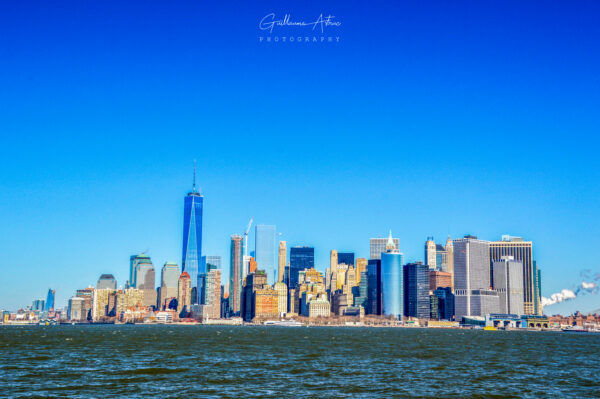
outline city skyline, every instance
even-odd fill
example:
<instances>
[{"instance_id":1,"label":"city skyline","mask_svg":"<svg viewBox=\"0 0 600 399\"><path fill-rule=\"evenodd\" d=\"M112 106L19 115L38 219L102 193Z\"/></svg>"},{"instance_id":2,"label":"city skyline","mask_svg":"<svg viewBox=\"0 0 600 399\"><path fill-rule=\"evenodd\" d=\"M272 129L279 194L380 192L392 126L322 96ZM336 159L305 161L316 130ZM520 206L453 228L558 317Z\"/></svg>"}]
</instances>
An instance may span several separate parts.
<instances>
[{"instance_id":1,"label":"city skyline","mask_svg":"<svg viewBox=\"0 0 600 399\"><path fill-rule=\"evenodd\" d=\"M402 267L398 270L402 275L404 266L409 266L414 264L414 262L425 264L430 256L427 249L433 245L433 248L444 248L438 244L435 244L434 236L427 236L424 241L426 250L422 259L407 261L402 252L398 247L399 239L395 237L392 237L392 232L390 229L388 238L380 237L371 237L369 240L369 252L371 258L374 252L377 252L376 248L383 251L381 242L385 241L385 251L381 253L379 257L374 257L377 259L384 255L391 247L400 254L400 261L397 263ZM140 266L138 265L144 266L144 262L148 263L151 267L152 277L149 281L155 281L154 288L146 287L144 283L142 283L143 290L148 290L151 295L146 298L147 305L157 302L154 296L156 294L155 289L161 287L161 275L157 272L150 259L150 256L145 251L137 255L130 256L130 264L128 270L130 278L133 276L133 287L139 287L141 282L136 274L140 273ZM265 271L268 277L270 273L268 269L272 269L272 273L277 273L278 271L275 266L277 262L275 250L281 240L276 240L276 225L269 225L259 224L254 228L255 232L258 232L265 228L269 231L268 236L270 240L275 240L275 242L270 244L267 250L270 253L269 258L272 254L273 259L268 261L266 267L259 264L258 268ZM531 241L525 241L520 237L517 236L504 234L500 239L495 239L488 240L490 247L490 253L494 253L495 249L502 245L522 248L529 248L526 253L530 260L532 257ZM316 251L314 247L303 245L297 245L289 248L293 250L287 254L287 262L288 264L292 263L291 257L294 250L300 253L302 253L307 250L311 250L311 260L307 262L303 260L300 262L303 266L292 272L292 275L304 269L314 267L320 272L324 273L326 270L326 265L323 267L316 263L314 255ZM226 280L232 281L229 274L232 266L230 262L229 269L221 269L220 261L221 255L204 255L199 257L198 262L198 266L206 267L206 263L207 259L211 259L215 263L219 263L219 265L213 265L213 267L217 266L221 273L224 272L223 275ZM187 200L192 196L197 196L204 200L200 193L196 191L196 183L195 178L196 172L194 167L194 181L192 190L186 197L184 217L184 226L190 226L190 205ZM240 235L233 234L230 239L233 246L234 237L239 242L236 245L236 253L241 256L244 244L249 245L244 241L254 238L254 244L256 247L256 233L253 238L252 235L247 235L245 238ZM347 258L353 262L355 254L354 250L347 252L340 252L342 259ZM112 279L113 286L116 286L117 282L112 274L102 274L98 282L98 286L101 280L106 279ZM244 270L240 259L240 277L240 293L241 291L241 284L244 278L244 274L249 272ZM462 237L457 237L455 238L458 242L471 239L472 238L476 240L478 238L467 234ZM194 301L194 295L198 296L199 294L192 284L192 304ZM202 223L202 217L200 217L197 228L201 232L203 228ZM166 260L165 265L177 266L177 264ZM272 285L278 280L271 277L269 277L270 284ZM55 290L50 287L49 292L52 292L53 300L54 301ZM255 251L251 252L254 256L247 256L250 258L255 259ZM452 238L449 234L446 244L448 244ZM338 255L338 251L333 249L337 260ZM400 308L404 309L405 304L398 304ZM230 248L230 257L233 250L234 250L232 245ZM184 229L184 242L186 237L185 228ZM131 284L130 280L126 280L126 284ZM188 271L181 268L181 273ZM46 301L45 308L48 308L48 301ZM288 265L286 273L291 270ZM200 204L200 209L202 212L202 201ZM486 285L488 283L484 283L479 289ZM385 307L382 302L382 312ZM184 243L184 257L186 252ZM495 262L483 262L486 264ZM125 285L120 284L119 287L123 287ZM546 312L549 314L555 314L551 312ZM138 263L141 258L142 263ZM533 260L534 265L537 260ZM33 299L34 304L37 299ZM488 252L487 257L491 256ZM539 272L538 268L535 272ZM426 267L431 269L431 266ZM399 278L402 282L402 277ZM406 293L401 294L406 296ZM513 252L506 252L511 254ZM440 256L437 257L441 260ZM342 260L340 263L344 263ZM491 276L487 276L489 279Z\"/></svg>"},{"instance_id":2,"label":"city skyline","mask_svg":"<svg viewBox=\"0 0 600 399\"><path fill-rule=\"evenodd\" d=\"M589 248L591 238L600 236L598 136L600 114L599 52L598 4L521 4L473 3L468 4L337 1L327 3L291 2L289 11L280 2L266 0L259 5L240 4L233 15L228 4L169 4L149 1L143 8L106 1L102 7L38 4L36 14L24 3L3 3L0 71L5 95L0 97L0 226L2 262L0 269L0 305L11 309L31 303L32 298L44 298L50 284L56 291L57 304L65 304L69 293L95 282L102 273L112 273L121 284L126 278L128 257L148 250L157 272L166 260L181 264L182 198L191 187L193 159L197 159L197 180L204 196L202 254L221 255L225 270L229 262L229 236L244 233L248 220L275 225L289 247L314 246L317 268L327 266L330 248L368 258L368 239L393 231L408 262L422 260L424 239L432 235L438 243L470 233L489 241L508 233L535 242L534 258L542 272L543 296L579 286L582 271L600 272L596 255ZM265 46L257 41L259 19L271 11L283 16L286 11L303 20L327 11L339 16L341 43L334 45ZM600 309L598 297L589 295L548 308L559 313ZM381 21L381 15L396 15L402 22ZM225 15L229 22L226 27L217 22Z\"/></svg>"}]
</instances>

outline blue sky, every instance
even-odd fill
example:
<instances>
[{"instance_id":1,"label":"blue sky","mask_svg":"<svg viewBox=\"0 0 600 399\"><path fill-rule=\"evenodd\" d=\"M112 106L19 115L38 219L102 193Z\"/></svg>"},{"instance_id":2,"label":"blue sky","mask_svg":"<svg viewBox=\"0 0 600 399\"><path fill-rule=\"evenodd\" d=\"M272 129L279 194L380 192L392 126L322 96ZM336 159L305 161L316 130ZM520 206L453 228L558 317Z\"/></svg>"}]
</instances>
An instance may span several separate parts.
<instances>
[{"instance_id":1,"label":"blue sky","mask_svg":"<svg viewBox=\"0 0 600 399\"><path fill-rule=\"evenodd\" d=\"M424 240L432 234L438 242L471 233L490 240L505 234L519 235L534 241L534 254L542 271L544 296L579 284L581 269L600 270L594 244L599 239L600 57L596 48L600 35L600 6L594 2L480 2L448 3L278 0L209 4L201 1L163 2L5 2L0 5L0 236L0 308L16 309L56 287L59 306L79 288L95 283L101 273L114 273L120 285L127 279L129 255L147 249L158 270L167 259L181 263L183 197L190 188L193 160L198 161L198 181L205 195L204 253L223 256L227 274L229 235L243 232L251 216L257 223L276 224L290 245L315 245L318 267L324 271L332 248L368 257L368 238L394 231L408 260L422 260ZM321 13L335 15L343 24L332 29L340 43L259 43L258 21L269 12L312 21ZM600 297L588 296L546 309L550 313L600 309ZM277 30L274 35L296 34L297 28Z\"/></svg>"}]
</instances>

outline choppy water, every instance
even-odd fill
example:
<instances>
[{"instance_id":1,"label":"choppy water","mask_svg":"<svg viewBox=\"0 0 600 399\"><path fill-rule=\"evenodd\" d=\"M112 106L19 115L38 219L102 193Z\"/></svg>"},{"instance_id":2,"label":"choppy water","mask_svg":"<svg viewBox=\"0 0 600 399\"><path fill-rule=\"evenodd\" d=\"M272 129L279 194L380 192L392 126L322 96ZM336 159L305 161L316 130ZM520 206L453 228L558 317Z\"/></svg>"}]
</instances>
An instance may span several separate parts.
<instances>
[{"instance_id":1,"label":"choppy water","mask_svg":"<svg viewBox=\"0 0 600 399\"><path fill-rule=\"evenodd\" d=\"M600 335L535 332L497 332L420 329L348 328L180 326L62 326L0 327L0 397L245 397L249 396L296 397L378 397L401 396L439 397L600 397Z\"/></svg>"}]
</instances>

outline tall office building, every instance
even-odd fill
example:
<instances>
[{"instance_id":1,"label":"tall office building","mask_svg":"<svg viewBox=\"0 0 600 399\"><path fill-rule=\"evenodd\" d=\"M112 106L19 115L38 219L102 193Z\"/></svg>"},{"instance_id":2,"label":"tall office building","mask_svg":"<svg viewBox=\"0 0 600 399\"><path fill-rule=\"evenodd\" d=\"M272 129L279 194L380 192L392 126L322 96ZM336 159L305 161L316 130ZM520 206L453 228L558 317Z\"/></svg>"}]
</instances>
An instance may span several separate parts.
<instances>
[{"instance_id":1,"label":"tall office building","mask_svg":"<svg viewBox=\"0 0 600 399\"><path fill-rule=\"evenodd\" d=\"M32 311L36 311L40 312L44 311L45 307L45 301L42 299L35 299L37 300L33 300L31 308Z\"/></svg>"},{"instance_id":2,"label":"tall office building","mask_svg":"<svg viewBox=\"0 0 600 399\"><path fill-rule=\"evenodd\" d=\"M206 279L206 291L204 301L208 308L208 313L210 318L215 319L220 318L221 298L221 270L216 268L209 264L208 266L209 268Z\"/></svg>"},{"instance_id":3,"label":"tall office building","mask_svg":"<svg viewBox=\"0 0 600 399\"><path fill-rule=\"evenodd\" d=\"M426 242L425 245L425 253L424 255L425 263L430 269L435 270L436 270L437 257L436 254L436 245L433 239L433 237L428 237Z\"/></svg>"},{"instance_id":4,"label":"tall office building","mask_svg":"<svg viewBox=\"0 0 600 399\"><path fill-rule=\"evenodd\" d=\"M542 315L543 313L541 290L541 270L537 267L537 263L534 259L533 263L534 275L535 276L534 281L534 294L535 292L534 300L534 307L537 315Z\"/></svg>"},{"instance_id":5,"label":"tall office building","mask_svg":"<svg viewBox=\"0 0 600 399\"><path fill-rule=\"evenodd\" d=\"M117 286L117 282L115 278L112 274L102 274L97 282L97 289L111 289L116 290Z\"/></svg>"},{"instance_id":6,"label":"tall office building","mask_svg":"<svg viewBox=\"0 0 600 399\"><path fill-rule=\"evenodd\" d=\"M271 274L273 275L269 279L270 284L273 284L276 280L275 274L278 270L277 266L276 239L276 225L262 225L260 224L255 226L255 259L260 269L267 271L267 275Z\"/></svg>"},{"instance_id":7,"label":"tall office building","mask_svg":"<svg viewBox=\"0 0 600 399\"><path fill-rule=\"evenodd\" d=\"M454 268L455 306L456 319L460 321L463 316L485 316L486 313L499 313L499 298L496 291L491 290L490 257L489 241L479 240L473 236L466 236L462 239L453 240L454 258Z\"/></svg>"},{"instance_id":8,"label":"tall office building","mask_svg":"<svg viewBox=\"0 0 600 399\"><path fill-rule=\"evenodd\" d=\"M444 248L446 252L446 270L441 270L451 274L451 289L453 292L454 288L454 252L453 243L449 235L446 242L446 246Z\"/></svg>"},{"instance_id":9,"label":"tall office building","mask_svg":"<svg viewBox=\"0 0 600 399\"><path fill-rule=\"evenodd\" d=\"M190 276L192 287L191 299L193 304L198 303L199 290L198 289L198 282L199 276L204 277L206 272L203 267L201 260L202 228L203 204L203 197L200 192L196 190L195 175L195 167L194 174L193 190L187 194L184 200L183 246L182 253L182 271L186 271Z\"/></svg>"},{"instance_id":10,"label":"tall office building","mask_svg":"<svg viewBox=\"0 0 600 399\"><path fill-rule=\"evenodd\" d=\"M230 256L229 300L230 311L235 315L239 314L240 310L240 303L243 275L242 277L243 269L243 237L240 235L231 235Z\"/></svg>"},{"instance_id":11,"label":"tall office building","mask_svg":"<svg viewBox=\"0 0 600 399\"><path fill-rule=\"evenodd\" d=\"M82 298L74 296L69 299L68 308L68 319L72 321L84 321L87 317L85 306L85 300Z\"/></svg>"},{"instance_id":12,"label":"tall office building","mask_svg":"<svg viewBox=\"0 0 600 399\"><path fill-rule=\"evenodd\" d=\"M98 321L103 319L106 317L111 317L116 316L116 292L111 289L97 289L93 291L92 317L94 321Z\"/></svg>"},{"instance_id":13,"label":"tall office building","mask_svg":"<svg viewBox=\"0 0 600 399\"><path fill-rule=\"evenodd\" d=\"M450 273L441 271L433 270L429 271L430 290L432 291L439 288L451 287L452 283L452 276Z\"/></svg>"},{"instance_id":14,"label":"tall office building","mask_svg":"<svg viewBox=\"0 0 600 399\"><path fill-rule=\"evenodd\" d=\"M205 258L206 270L208 271L212 266L212 268L221 269L221 256L216 256L212 255L214 256L206 256Z\"/></svg>"},{"instance_id":15,"label":"tall office building","mask_svg":"<svg viewBox=\"0 0 600 399\"><path fill-rule=\"evenodd\" d=\"M388 242L388 238L370 238L370 259L381 259L381 253L386 252L386 246ZM399 238L393 238L393 242L396 248L399 248Z\"/></svg>"},{"instance_id":16,"label":"tall office building","mask_svg":"<svg viewBox=\"0 0 600 399\"><path fill-rule=\"evenodd\" d=\"M137 273L140 268L146 269L141 265L152 264L150 257L144 253L139 254L130 256L130 269L129 286L133 288L137 288L138 282Z\"/></svg>"},{"instance_id":17,"label":"tall office building","mask_svg":"<svg viewBox=\"0 0 600 399\"><path fill-rule=\"evenodd\" d=\"M404 311L403 279L403 273L402 269L403 259L403 254L400 253L395 244L390 231L390 234L386 246L386 251L381 254L381 284L382 306L382 314L388 316L394 316L401 320Z\"/></svg>"},{"instance_id":18,"label":"tall office building","mask_svg":"<svg viewBox=\"0 0 600 399\"><path fill-rule=\"evenodd\" d=\"M382 310L381 301L381 259L369 259L367 266L367 302L366 313L376 315L380 315Z\"/></svg>"},{"instance_id":19,"label":"tall office building","mask_svg":"<svg viewBox=\"0 0 600 399\"><path fill-rule=\"evenodd\" d=\"M178 265L173 262L166 262L161 271L161 284L159 306L160 309L168 309L172 300L178 298L178 286L179 278L181 273Z\"/></svg>"},{"instance_id":20,"label":"tall office building","mask_svg":"<svg viewBox=\"0 0 600 399\"><path fill-rule=\"evenodd\" d=\"M157 296L155 280L155 269L149 257L146 257L143 262L137 262L135 274L136 283L135 287L143 292L143 305L148 307L149 306L157 306Z\"/></svg>"},{"instance_id":21,"label":"tall office building","mask_svg":"<svg viewBox=\"0 0 600 399\"><path fill-rule=\"evenodd\" d=\"M177 312L181 315L185 316L190 310L191 306L192 292L191 279L189 273L184 271L181 274L178 280L178 297L177 295L178 303Z\"/></svg>"},{"instance_id":22,"label":"tall office building","mask_svg":"<svg viewBox=\"0 0 600 399\"><path fill-rule=\"evenodd\" d=\"M301 270L314 268L314 247L294 247L290 249L290 263L288 279L287 284L290 289L295 287L298 283L298 277Z\"/></svg>"},{"instance_id":23,"label":"tall office building","mask_svg":"<svg viewBox=\"0 0 600 399\"><path fill-rule=\"evenodd\" d=\"M403 266L404 300L404 316L411 317L422 318L426 319L430 317L430 296L429 298L430 282L429 275L430 271L430 267L420 262L415 263L410 263Z\"/></svg>"},{"instance_id":24,"label":"tall office building","mask_svg":"<svg viewBox=\"0 0 600 399\"><path fill-rule=\"evenodd\" d=\"M93 303L94 288L90 286L90 287L82 289L78 289L76 292L76 296L84 299L85 315L85 319L92 320L92 314L91 316Z\"/></svg>"},{"instance_id":25,"label":"tall office building","mask_svg":"<svg viewBox=\"0 0 600 399\"><path fill-rule=\"evenodd\" d=\"M521 237L517 237L508 235L503 235L501 241L490 242L490 266L492 261L499 261L505 256L512 256L514 260L523 262L523 273L524 313L530 315L538 313L535 307L535 277L533 267L533 253L531 241L524 241Z\"/></svg>"},{"instance_id":26,"label":"tall office building","mask_svg":"<svg viewBox=\"0 0 600 399\"><path fill-rule=\"evenodd\" d=\"M48 292L45 304L44 311L48 312L49 311L54 309L55 303L55 290L49 289Z\"/></svg>"},{"instance_id":27,"label":"tall office building","mask_svg":"<svg viewBox=\"0 0 600 399\"><path fill-rule=\"evenodd\" d=\"M357 258L355 261L355 266L357 279L356 282L358 286L362 280L362 273L366 271L368 262L366 258Z\"/></svg>"},{"instance_id":28,"label":"tall office building","mask_svg":"<svg viewBox=\"0 0 600 399\"><path fill-rule=\"evenodd\" d=\"M516 260L511 256L505 256L499 261L493 261L492 267L493 273L493 287L498 292L500 308L499 312L503 314L511 314L524 315L523 290L523 265L521 261Z\"/></svg>"},{"instance_id":29,"label":"tall office building","mask_svg":"<svg viewBox=\"0 0 600 399\"><path fill-rule=\"evenodd\" d=\"M345 264L349 266L354 266L355 262L355 254L351 252L347 253L339 252L338 255L338 264Z\"/></svg>"},{"instance_id":30,"label":"tall office building","mask_svg":"<svg viewBox=\"0 0 600 399\"><path fill-rule=\"evenodd\" d=\"M280 282L284 282L285 274L285 269L287 261L287 250L286 241L280 241L279 243L278 256L278 281Z\"/></svg>"},{"instance_id":31,"label":"tall office building","mask_svg":"<svg viewBox=\"0 0 600 399\"><path fill-rule=\"evenodd\" d=\"M455 312L454 307L454 296L450 287L443 288L438 288L432 292L437 297L438 301L437 312L437 319L442 320L452 320L454 316Z\"/></svg>"},{"instance_id":32,"label":"tall office building","mask_svg":"<svg viewBox=\"0 0 600 399\"><path fill-rule=\"evenodd\" d=\"M288 293L287 286L286 284L280 281L276 283L275 282L273 289L277 292L278 296L278 311L280 314L288 312L287 311L288 297Z\"/></svg>"},{"instance_id":33,"label":"tall office building","mask_svg":"<svg viewBox=\"0 0 600 399\"><path fill-rule=\"evenodd\" d=\"M335 270L337 267L339 262L338 261L338 251L336 250L331 250L330 253L330 268L331 270Z\"/></svg>"}]
</instances>

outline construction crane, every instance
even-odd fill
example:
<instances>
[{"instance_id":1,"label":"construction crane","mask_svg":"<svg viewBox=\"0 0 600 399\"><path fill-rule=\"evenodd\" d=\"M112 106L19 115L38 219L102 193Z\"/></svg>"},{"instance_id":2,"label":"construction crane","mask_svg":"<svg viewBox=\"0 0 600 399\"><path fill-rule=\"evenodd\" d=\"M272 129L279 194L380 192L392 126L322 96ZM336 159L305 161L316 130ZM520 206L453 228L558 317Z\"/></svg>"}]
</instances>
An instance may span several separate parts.
<instances>
[{"instance_id":1,"label":"construction crane","mask_svg":"<svg viewBox=\"0 0 600 399\"><path fill-rule=\"evenodd\" d=\"M246 230L244 234L244 241L245 239L244 246L244 257L248 256L247 255L248 236L249 231L251 227L253 221L253 217L252 217L249 222Z\"/></svg>"}]
</instances>

